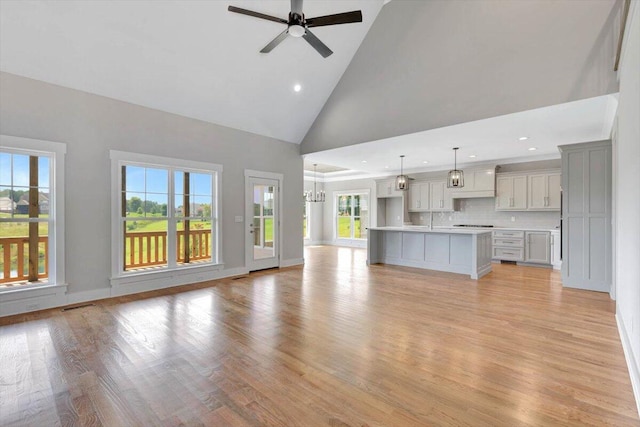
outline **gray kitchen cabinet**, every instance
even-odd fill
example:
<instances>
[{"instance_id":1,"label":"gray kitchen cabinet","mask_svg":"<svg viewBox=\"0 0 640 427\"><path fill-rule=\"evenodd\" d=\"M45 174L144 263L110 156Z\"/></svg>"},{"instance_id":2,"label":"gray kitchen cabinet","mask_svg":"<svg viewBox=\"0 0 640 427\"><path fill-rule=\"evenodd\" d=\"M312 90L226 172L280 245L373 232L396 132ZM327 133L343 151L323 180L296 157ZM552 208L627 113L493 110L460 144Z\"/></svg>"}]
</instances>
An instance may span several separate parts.
<instances>
[{"instance_id":1,"label":"gray kitchen cabinet","mask_svg":"<svg viewBox=\"0 0 640 427\"><path fill-rule=\"evenodd\" d=\"M434 212L453 211L453 201L451 193L448 189L446 180L441 181L429 181L430 206L430 210Z\"/></svg>"},{"instance_id":2,"label":"gray kitchen cabinet","mask_svg":"<svg viewBox=\"0 0 640 427\"><path fill-rule=\"evenodd\" d=\"M606 292L610 292L612 279L611 266L611 232L612 207L611 196L612 187L611 156L611 141L599 141L595 142L559 146L562 159L562 187L563 191L562 224L562 252L563 256L561 269L563 286Z\"/></svg>"},{"instance_id":3,"label":"gray kitchen cabinet","mask_svg":"<svg viewBox=\"0 0 640 427\"><path fill-rule=\"evenodd\" d=\"M409 187L409 195L408 193L409 201L409 205L408 209L412 212L418 212L429 211L430 206L429 201L430 203L429 188L430 186L428 182L412 182Z\"/></svg>"},{"instance_id":4,"label":"gray kitchen cabinet","mask_svg":"<svg viewBox=\"0 0 640 427\"><path fill-rule=\"evenodd\" d=\"M388 179L390 180L378 181L376 183L377 198L397 197L401 197L403 192L395 189L395 179Z\"/></svg>"},{"instance_id":5,"label":"gray kitchen cabinet","mask_svg":"<svg viewBox=\"0 0 640 427\"><path fill-rule=\"evenodd\" d=\"M550 232L550 236L551 240L550 244L551 246L551 263L554 269L560 270L561 266L561 258L560 241L561 243L560 234L560 230L555 230Z\"/></svg>"},{"instance_id":6,"label":"gray kitchen cabinet","mask_svg":"<svg viewBox=\"0 0 640 427\"><path fill-rule=\"evenodd\" d=\"M560 210L561 182L561 176L560 172L552 172L550 173L544 173L530 174L528 177L528 210Z\"/></svg>"},{"instance_id":7,"label":"gray kitchen cabinet","mask_svg":"<svg viewBox=\"0 0 640 427\"><path fill-rule=\"evenodd\" d=\"M551 264L550 232L544 231L525 231L525 262L544 264Z\"/></svg>"},{"instance_id":8,"label":"gray kitchen cabinet","mask_svg":"<svg viewBox=\"0 0 640 427\"><path fill-rule=\"evenodd\" d=\"M496 187L495 210L500 211L527 210L527 175L499 174L496 179Z\"/></svg>"},{"instance_id":9,"label":"gray kitchen cabinet","mask_svg":"<svg viewBox=\"0 0 640 427\"><path fill-rule=\"evenodd\" d=\"M492 234L492 259L510 261L524 261L524 231L514 230L494 230Z\"/></svg>"}]
</instances>

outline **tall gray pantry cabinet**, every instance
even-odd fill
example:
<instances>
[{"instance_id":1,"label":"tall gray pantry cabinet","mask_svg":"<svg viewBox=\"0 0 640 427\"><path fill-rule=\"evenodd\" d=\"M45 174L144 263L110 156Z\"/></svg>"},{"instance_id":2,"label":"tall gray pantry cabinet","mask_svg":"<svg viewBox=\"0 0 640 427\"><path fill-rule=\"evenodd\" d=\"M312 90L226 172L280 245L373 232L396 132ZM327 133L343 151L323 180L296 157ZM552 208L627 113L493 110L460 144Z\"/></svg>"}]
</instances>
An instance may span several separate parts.
<instances>
[{"instance_id":1,"label":"tall gray pantry cabinet","mask_svg":"<svg viewBox=\"0 0 640 427\"><path fill-rule=\"evenodd\" d=\"M562 244L563 258L561 270L563 286L605 292L610 292L612 277L612 237L612 202L611 140L559 146L562 160Z\"/></svg>"}]
</instances>

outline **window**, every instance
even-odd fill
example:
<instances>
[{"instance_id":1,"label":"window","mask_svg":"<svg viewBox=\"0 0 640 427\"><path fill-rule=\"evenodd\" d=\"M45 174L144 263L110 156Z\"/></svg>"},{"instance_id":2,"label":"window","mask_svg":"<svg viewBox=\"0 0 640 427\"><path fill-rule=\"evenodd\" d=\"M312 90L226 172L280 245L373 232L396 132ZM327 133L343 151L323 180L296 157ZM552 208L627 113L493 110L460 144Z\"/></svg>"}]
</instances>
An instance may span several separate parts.
<instances>
[{"instance_id":1,"label":"window","mask_svg":"<svg viewBox=\"0 0 640 427\"><path fill-rule=\"evenodd\" d=\"M60 202L57 197L63 185L64 179L62 171L55 171L63 166L65 148L64 144L13 137L3 135L0 153L0 289L15 289L15 285L28 285L57 284L64 281L62 236L56 241L57 231L62 229L62 219Z\"/></svg>"},{"instance_id":2,"label":"window","mask_svg":"<svg viewBox=\"0 0 640 427\"><path fill-rule=\"evenodd\" d=\"M303 238L306 239L310 239L310 224L309 220L310 216L310 203L305 201L304 203L303 220Z\"/></svg>"},{"instance_id":3,"label":"window","mask_svg":"<svg viewBox=\"0 0 640 427\"><path fill-rule=\"evenodd\" d=\"M338 239L367 239L366 229L369 225L369 220L368 193L360 193L340 194L336 195L336 227Z\"/></svg>"},{"instance_id":4,"label":"window","mask_svg":"<svg viewBox=\"0 0 640 427\"><path fill-rule=\"evenodd\" d=\"M189 266L218 264L218 235L218 176L222 169L219 165L132 154L112 151L113 166L117 183L117 220L114 225L118 249L114 253L114 276L130 273L152 272Z\"/></svg>"},{"instance_id":5,"label":"window","mask_svg":"<svg viewBox=\"0 0 640 427\"><path fill-rule=\"evenodd\" d=\"M274 193L277 187L265 185L254 185L254 190L253 208L254 212L253 221L254 248L265 249L263 248L274 248ZM257 257L273 257L273 249L269 251L259 251Z\"/></svg>"}]
</instances>

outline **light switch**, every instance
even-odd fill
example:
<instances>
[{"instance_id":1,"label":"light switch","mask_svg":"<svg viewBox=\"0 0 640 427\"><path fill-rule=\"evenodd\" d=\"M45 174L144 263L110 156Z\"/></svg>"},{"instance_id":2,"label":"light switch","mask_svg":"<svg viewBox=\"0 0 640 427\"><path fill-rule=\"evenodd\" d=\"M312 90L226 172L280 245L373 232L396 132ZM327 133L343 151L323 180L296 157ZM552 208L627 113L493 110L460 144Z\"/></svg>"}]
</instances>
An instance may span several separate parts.
<instances>
[{"instance_id":1,"label":"light switch","mask_svg":"<svg viewBox=\"0 0 640 427\"><path fill-rule=\"evenodd\" d=\"M235 222L238 223L242 223L244 221L243 216L235 216Z\"/></svg>"}]
</instances>

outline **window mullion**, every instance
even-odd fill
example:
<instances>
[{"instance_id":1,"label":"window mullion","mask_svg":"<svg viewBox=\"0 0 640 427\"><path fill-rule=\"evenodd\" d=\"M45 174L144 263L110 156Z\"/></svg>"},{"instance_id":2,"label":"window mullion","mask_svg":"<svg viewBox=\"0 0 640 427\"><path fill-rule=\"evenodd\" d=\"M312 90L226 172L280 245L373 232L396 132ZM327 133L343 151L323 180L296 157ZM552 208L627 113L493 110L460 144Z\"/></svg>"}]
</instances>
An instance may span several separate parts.
<instances>
[{"instance_id":1,"label":"window mullion","mask_svg":"<svg viewBox=\"0 0 640 427\"><path fill-rule=\"evenodd\" d=\"M177 265L177 225L175 211L175 170L169 167L168 172L169 178L168 189L169 197L167 209L167 214L168 218L167 225L167 260L168 268L175 268Z\"/></svg>"}]
</instances>

